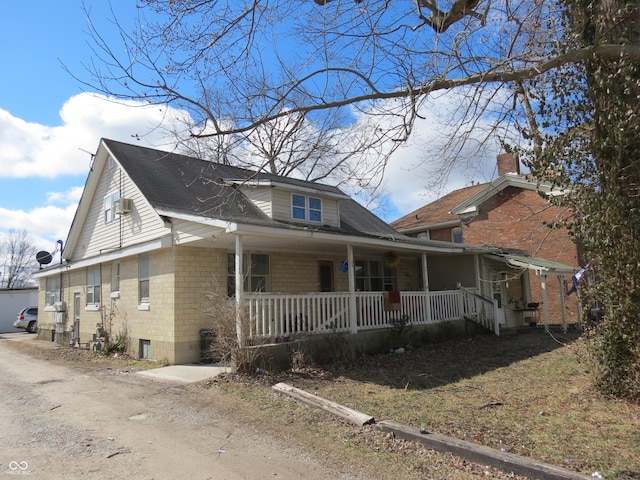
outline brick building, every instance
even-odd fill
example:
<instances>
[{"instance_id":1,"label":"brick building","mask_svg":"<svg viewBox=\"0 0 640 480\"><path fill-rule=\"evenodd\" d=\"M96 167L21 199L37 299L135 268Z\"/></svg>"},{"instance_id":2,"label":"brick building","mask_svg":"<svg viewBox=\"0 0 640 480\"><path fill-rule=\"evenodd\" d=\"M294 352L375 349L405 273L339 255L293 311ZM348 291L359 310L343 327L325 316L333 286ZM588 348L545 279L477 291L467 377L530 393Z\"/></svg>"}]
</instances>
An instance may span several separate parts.
<instances>
[{"instance_id":1,"label":"brick building","mask_svg":"<svg viewBox=\"0 0 640 480\"><path fill-rule=\"evenodd\" d=\"M519 162L510 154L500 154L498 158L498 178L489 183L474 185L454 191L431 203L418 209L391 223L398 231L407 235L434 240L499 247L503 249L524 251L531 256L571 266L579 266L582 262L579 249L570 237L565 228L550 228L549 224L566 219L571 213L567 208L551 205L548 197L565 194L562 190L553 187L550 183L538 182L520 173ZM525 272L522 279L530 284L531 298L523 300L538 303L542 301L541 283L534 272ZM561 301L558 294L553 293L546 298L551 322L561 323ZM565 304L565 316L570 324L578 321L575 297L570 297ZM518 295L519 285L505 280L506 297L510 303L522 301ZM548 292L557 292L564 288L556 277L550 277L547 286Z\"/></svg>"}]
</instances>

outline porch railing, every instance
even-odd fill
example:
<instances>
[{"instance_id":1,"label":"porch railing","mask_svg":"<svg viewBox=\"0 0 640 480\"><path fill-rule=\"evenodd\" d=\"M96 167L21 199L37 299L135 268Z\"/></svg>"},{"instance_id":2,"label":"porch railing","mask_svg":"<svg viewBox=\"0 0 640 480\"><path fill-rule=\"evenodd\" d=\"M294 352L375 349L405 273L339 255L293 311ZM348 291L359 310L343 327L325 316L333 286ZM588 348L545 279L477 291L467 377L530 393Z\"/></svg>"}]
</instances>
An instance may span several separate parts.
<instances>
[{"instance_id":1,"label":"porch railing","mask_svg":"<svg viewBox=\"0 0 640 480\"><path fill-rule=\"evenodd\" d=\"M495 301L482 296L471 290L460 286L459 290L462 296L462 300L465 306L464 307L467 317L473 320L497 335L500 335L500 325L497 318Z\"/></svg>"},{"instance_id":2,"label":"porch railing","mask_svg":"<svg viewBox=\"0 0 640 480\"><path fill-rule=\"evenodd\" d=\"M287 337L297 334L314 334L355 331L390 327L394 318L407 316L410 325L424 325L477 316L484 318L487 314L485 306L467 294L471 291L452 290L432 292L400 292L400 303L394 311L385 306L384 292L354 292L356 307L355 325L352 326L349 310L351 294L346 292L291 294L293 293L257 293L245 295L249 325L249 336L254 337Z\"/></svg>"}]
</instances>

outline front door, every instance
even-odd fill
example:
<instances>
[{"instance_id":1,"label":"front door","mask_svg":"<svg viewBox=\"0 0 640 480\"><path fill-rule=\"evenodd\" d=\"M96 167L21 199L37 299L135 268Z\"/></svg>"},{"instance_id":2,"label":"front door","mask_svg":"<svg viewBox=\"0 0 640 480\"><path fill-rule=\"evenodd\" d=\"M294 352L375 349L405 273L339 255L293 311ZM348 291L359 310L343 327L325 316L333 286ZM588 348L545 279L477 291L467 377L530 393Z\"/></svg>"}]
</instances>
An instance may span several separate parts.
<instances>
[{"instance_id":1,"label":"front door","mask_svg":"<svg viewBox=\"0 0 640 480\"><path fill-rule=\"evenodd\" d=\"M74 344L80 344L80 304L81 306L80 297L81 293L74 293L73 316L74 314L73 334Z\"/></svg>"},{"instance_id":2,"label":"front door","mask_svg":"<svg viewBox=\"0 0 640 480\"><path fill-rule=\"evenodd\" d=\"M320 292L330 292L334 291L333 261L319 261L318 263L319 287Z\"/></svg>"}]
</instances>

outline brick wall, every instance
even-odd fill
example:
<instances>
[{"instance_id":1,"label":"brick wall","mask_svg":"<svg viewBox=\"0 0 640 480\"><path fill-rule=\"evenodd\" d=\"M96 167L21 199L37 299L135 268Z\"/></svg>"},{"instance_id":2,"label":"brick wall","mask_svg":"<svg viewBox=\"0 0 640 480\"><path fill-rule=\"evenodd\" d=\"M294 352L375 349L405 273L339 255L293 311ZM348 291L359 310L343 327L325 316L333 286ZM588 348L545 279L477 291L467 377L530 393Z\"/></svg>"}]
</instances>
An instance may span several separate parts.
<instances>
[{"instance_id":1,"label":"brick wall","mask_svg":"<svg viewBox=\"0 0 640 480\"><path fill-rule=\"evenodd\" d=\"M564 208L551 205L536 192L512 187L508 187L481 205L479 214L468 222L463 222L463 238L465 243L496 246L525 250L529 255L572 266L579 266L578 251L565 229L551 229L543 223L564 219L570 213ZM560 291L564 291L555 276L548 276L547 299L551 322L557 323L561 321ZM541 278L530 272L529 277L532 297L529 301L542 302ZM567 299L566 319L570 322L577 322L577 309L575 295Z\"/></svg>"}]
</instances>

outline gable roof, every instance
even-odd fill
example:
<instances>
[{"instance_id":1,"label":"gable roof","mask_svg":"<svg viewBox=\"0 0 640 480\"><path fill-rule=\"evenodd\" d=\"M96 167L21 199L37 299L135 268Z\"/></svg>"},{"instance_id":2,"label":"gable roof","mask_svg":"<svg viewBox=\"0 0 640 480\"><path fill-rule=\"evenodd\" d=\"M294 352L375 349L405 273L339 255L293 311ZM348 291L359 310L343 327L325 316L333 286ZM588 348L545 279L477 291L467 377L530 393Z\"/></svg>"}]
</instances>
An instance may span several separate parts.
<instances>
[{"instance_id":1,"label":"gable roof","mask_svg":"<svg viewBox=\"0 0 640 480\"><path fill-rule=\"evenodd\" d=\"M445 225L451 223L459 223L459 219L457 215L450 214L450 211L466 199L475 193L485 188L487 184L480 184L462 188L454 191L398 219L390 224L399 231L408 232L415 230L423 230L426 226L441 225Z\"/></svg>"},{"instance_id":2,"label":"gable roof","mask_svg":"<svg viewBox=\"0 0 640 480\"><path fill-rule=\"evenodd\" d=\"M537 182L524 175L512 173L508 173L490 182L466 187L456 190L425 206L418 209L391 223L393 227L402 232L407 233L424 230L428 228L441 227L458 224L460 219L460 215L468 214L477 212L480 205L506 188L512 187L535 191L551 196L566 194L566 190L555 187L551 182Z\"/></svg>"},{"instance_id":3,"label":"gable roof","mask_svg":"<svg viewBox=\"0 0 640 480\"><path fill-rule=\"evenodd\" d=\"M105 139L103 142L144 196L158 212L171 212L240 223L292 229L311 229L335 233L381 237L393 236L398 237L402 236L386 223L335 187L323 184L249 170L177 154ZM338 228L321 225L311 225L272 219L243 194L237 185L258 183L271 184L338 198L341 220Z\"/></svg>"},{"instance_id":4,"label":"gable roof","mask_svg":"<svg viewBox=\"0 0 640 480\"><path fill-rule=\"evenodd\" d=\"M210 226L228 233L246 233L256 240L254 245L266 246L268 239L282 249L286 238L295 249L303 242L309 245L343 245L347 243L376 248L387 248L436 253L465 253L490 251L487 247L458 244L413 238L402 234L335 187L318 183L252 171L186 156L106 139L101 139L68 235L64 250L64 259L72 259L105 168L111 157L159 218L176 219ZM301 223L271 218L242 192L253 185L266 185L335 198L338 203L340 222L338 226ZM86 262L95 262L87 258Z\"/></svg>"}]
</instances>

